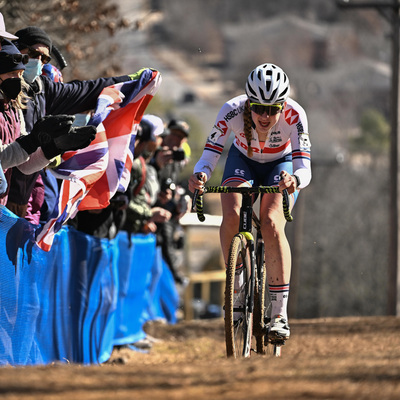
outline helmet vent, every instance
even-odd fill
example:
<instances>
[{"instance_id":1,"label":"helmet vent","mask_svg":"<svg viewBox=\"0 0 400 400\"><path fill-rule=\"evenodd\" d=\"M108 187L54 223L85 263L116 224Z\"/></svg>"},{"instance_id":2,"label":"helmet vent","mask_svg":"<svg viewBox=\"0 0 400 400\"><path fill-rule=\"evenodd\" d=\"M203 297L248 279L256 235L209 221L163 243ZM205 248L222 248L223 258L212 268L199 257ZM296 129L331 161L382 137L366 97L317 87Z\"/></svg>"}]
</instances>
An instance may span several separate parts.
<instances>
[{"instance_id":1,"label":"helmet vent","mask_svg":"<svg viewBox=\"0 0 400 400\"><path fill-rule=\"evenodd\" d=\"M288 88L284 88L286 89L281 93L281 97L286 95L287 91L288 93Z\"/></svg>"},{"instance_id":2,"label":"helmet vent","mask_svg":"<svg viewBox=\"0 0 400 400\"><path fill-rule=\"evenodd\" d=\"M274 99L277 91L278 89L277 87L272 93L270 96L270 99Z\"/></svg>"},{"instance_id":3,"label":"helmet vent","mask_svg":"<svg viewBox=\"0 0 400 400\"><path fill-rule=\"evenodd\" d=\"M265 102L266 97L263 90L261 88L259 89L261 97Z\"/></svg>"}]
</instances>

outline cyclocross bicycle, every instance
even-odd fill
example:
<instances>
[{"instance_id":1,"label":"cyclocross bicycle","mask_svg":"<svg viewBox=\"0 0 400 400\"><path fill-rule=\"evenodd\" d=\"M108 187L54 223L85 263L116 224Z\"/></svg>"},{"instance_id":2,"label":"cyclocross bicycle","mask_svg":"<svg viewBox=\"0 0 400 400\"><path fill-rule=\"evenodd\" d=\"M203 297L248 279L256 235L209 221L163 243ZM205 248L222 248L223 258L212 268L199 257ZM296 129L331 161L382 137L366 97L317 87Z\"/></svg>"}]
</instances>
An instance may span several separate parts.
<instances>
[{"instance_id":1,"label":"cyclocross bicycle","mask_svg":"<svg viewBox=\"0 0 400 400\"><path fill-rule=\"evenodd\" d=\"M281 356L281 346L285 344L283 339L275 339L271 341L268 337L269 322L270 322L268 294L266 290L266 278L264 248L264 243L260 228L260 221L253 209L254 195L266 193L279 193L279 188L275 186L243 187L217 186L207 186L203 193L240 193L242 197L240 216L239 232L233 237L230 247L226 275L225 298L224 304L225 316L225 339L227 356L236 358L249 357L252 351L261 354L271 353L277 357ZM203 208L203 196L196 191L193 198L193 210L195 205L198 218L202 223L205 219ZM290 213L288 192L283 190L283 211L287 221L293 221ZM234 290L235 275L237 266L243 271L244 281L240 290ZM252 232L255 232L255 240Z\"/></svg>"}]
</instances>

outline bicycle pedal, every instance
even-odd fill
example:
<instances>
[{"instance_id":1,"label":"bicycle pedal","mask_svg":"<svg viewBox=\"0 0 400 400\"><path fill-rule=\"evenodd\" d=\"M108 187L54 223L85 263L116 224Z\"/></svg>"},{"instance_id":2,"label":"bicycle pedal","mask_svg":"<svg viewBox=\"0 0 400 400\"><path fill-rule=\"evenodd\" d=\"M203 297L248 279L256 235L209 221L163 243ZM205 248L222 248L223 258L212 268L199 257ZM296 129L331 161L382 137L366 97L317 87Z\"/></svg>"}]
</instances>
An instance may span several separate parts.
<instances>
[{"instance_id":1,"label":"bicycle pedal","mask_svg":"<svg viewBox=\"0 0 400 400\"><path fill-rule=\"evenodd\" d=\"M264 325L261 329L261 331L264 336L268 337L268 332L269 330L267 325Z\"/></svg>"},{"instance_id":2,"label":"bicycle pedal","mask_svg":"<svg viewBox=\"0 0 400 400\"><path fill-rule=\"evenodd\" d=\"M277 339L270 339L269 342L270 344L278 346L282 346L285 345L286 340L282 339L281 339L275 338Z\"/></svg>"}]
</instances>

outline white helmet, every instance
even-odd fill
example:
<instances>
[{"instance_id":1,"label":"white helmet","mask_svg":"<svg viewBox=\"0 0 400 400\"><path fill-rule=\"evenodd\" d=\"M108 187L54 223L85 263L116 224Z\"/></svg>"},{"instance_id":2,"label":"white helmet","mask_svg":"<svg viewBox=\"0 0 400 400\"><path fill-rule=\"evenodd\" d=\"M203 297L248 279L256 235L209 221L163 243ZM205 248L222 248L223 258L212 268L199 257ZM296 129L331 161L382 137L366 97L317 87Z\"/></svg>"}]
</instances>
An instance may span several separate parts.
<instances>
[{"instance_id":1,"label":"white helmet","mask_svg":"<svg viewBox=\"0 0 400 400\"><path fill-rule=\"evenodd\" d=\"M247 95L251 102L254 102L262 104L269 104L284 103L289 95L290 93L290 87L289 80L285 72L279 67L273 64L266 63L256 67L249 75L246 84L245 90Z\"/></svg>"}]
</instances>

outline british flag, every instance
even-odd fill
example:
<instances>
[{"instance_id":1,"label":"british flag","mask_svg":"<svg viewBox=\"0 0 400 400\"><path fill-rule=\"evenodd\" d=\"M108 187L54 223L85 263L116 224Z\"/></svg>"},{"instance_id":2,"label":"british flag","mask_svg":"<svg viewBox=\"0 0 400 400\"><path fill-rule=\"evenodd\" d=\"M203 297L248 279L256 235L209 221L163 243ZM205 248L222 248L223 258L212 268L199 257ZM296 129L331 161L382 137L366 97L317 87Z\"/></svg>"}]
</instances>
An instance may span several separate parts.
<instances>
[{"instance_id":1,"label":"british flag","mask_svg":"<svg viewBox=\"0 0 400 400\"><path fill-rule=\"evenodd\" d=\"M143 69L137 74L137 79L113 85L104 89L100 95L93 115L88 124L96 126L97 130L96 138L87 148L76 151L63 153L61 164L51 172L62 181L57 204L48 222L38 229L36 233L36 244L45 251L50 251L55 233L59 231L69 218L74 217L78 211L106 208L109 204L111 198L117 191L125 191L129 182L133 156L133 151L137 128L146 108L158 89L161 82L161 75L158 71L151 69Z\"/></svg>"}]
</instances>

